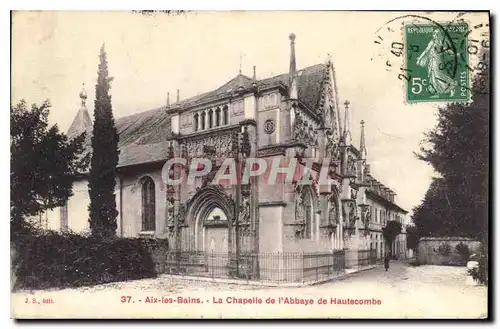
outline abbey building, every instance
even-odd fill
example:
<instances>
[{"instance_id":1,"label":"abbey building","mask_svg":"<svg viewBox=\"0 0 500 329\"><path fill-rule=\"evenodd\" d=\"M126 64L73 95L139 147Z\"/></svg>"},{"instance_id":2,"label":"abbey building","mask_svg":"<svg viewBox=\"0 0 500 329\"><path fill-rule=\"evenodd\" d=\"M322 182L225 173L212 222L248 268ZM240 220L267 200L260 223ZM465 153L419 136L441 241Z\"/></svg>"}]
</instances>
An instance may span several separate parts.
<instances>
[{"instance_id":1,"label":"abbey building","mask_svg":"<svg viewBox=\"0 0 500 329\"><path fill-rule=\"evenodd\" d=\"M269 78L258 79L240 74L216 89L188 99L178 100L155 109L116 119L120 152L116 189L118 236L165 238L173 250L226 254L235 256L268 253L326 253L338 250L371 250L380 258L387 252L381 231L388 219L403 222L407 212L397 205L394 191L385 186L374 177L367 162L364 127L362 121L360 145L350 144L349 101L341 101L332 59L297 70L295 58L295 34L290 34L289 72ZM253 158L298 159L300 168L312 161L311 184L302 186L295 181L270 184L264 176L253 177L245 184L211 184L213 175L196 178L193 183L178 186L166 185L162 176L162 166L174 156L190 160L203 157L210 159L214 173L227 157L243 163ZM46 228L84 232L88 229L88 196L86 179L84 175L74 182L73 195L64 207L48 212L46 216ZM86 94L81 92L82 104L68 133L71 138L92 128L92 122L86 108ZM330 183L324 184L318 180L319 172L326 164ZM177 175L185 176L187 172L180 170ZM90 155L90 141L86 151Z\"/></svg>"}]
</instances>

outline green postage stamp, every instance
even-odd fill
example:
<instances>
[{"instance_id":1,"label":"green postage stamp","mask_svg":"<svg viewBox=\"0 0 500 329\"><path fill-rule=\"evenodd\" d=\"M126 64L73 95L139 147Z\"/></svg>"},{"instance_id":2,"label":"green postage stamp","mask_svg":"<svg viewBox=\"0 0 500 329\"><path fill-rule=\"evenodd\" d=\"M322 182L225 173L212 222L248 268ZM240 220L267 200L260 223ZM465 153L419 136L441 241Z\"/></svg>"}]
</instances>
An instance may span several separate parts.
<instances>
[{"instance_id":1,"label":"green postage stamp","mask_svg":"<svg viewBox=\"0 0 500 329\"><path fill-rule=\"evenodd\" d=\"M408 102L466 101L470 98L467 46L468 26L464 21L458 23L438 24L409 24L404 27L404 31L406 47L405 66L409 77L406 84L406 98Z\"/></svg>"}]
</instances>

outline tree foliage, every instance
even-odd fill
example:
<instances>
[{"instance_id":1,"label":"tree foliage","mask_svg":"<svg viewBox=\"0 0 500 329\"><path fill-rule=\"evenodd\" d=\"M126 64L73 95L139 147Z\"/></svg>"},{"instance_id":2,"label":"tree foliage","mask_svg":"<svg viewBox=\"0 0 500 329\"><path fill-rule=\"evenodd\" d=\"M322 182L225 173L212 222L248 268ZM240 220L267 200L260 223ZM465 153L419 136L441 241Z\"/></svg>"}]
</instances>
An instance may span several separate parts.
<instances>
[{"instance_id":1,"label":"tree foliage","mask_svg":"<svg viewBox=\"0 0 500 329\"><path fill-rule=\"evenodd\" d=\"M419 238L418 233L416 226L411 225L407 225L406 228L406 236L407 242L406 244L408 249L417 250Z\"/></svg>"},{"instance_id":2,"label":"tree foliage","mask_svg":"<svg viewBox=\"0 0 500 329\"><path fill-rule=\"evenodd\" d=\"M388 220L386 226L382 229L382 233L384 238L386 242L389 246L392 246L392 244L396 238L398 234L400 234L402 229L402 225L400 222L392 220Z\"/></svg>"},{"instance_id":3,"label":"tree foliage","mask_svg":"<svg viewBox=\"0 0 500 329\"><path fill-rule=\"evenodd\" d=\"M489 134L489 119L490 115L489 92L489 69L484 65L485 69L477 74L474 78L471 90L472 94L472 103L452 103L438 109L438 122L435 128L426 134L425 139L427 147L422 147L417 157L428 163L435 169L439 176L433 180L426 194L422 203L413 210L413 220L419 231L420 236L465 236L483 240L486 239L488 211ZM486 52L485 59L490 58Z\"/></svg>"},{"instance_id":4,"label":"tree foliage","mask_svg":"<svg viewBox=\"0 0 500 329\"><path fill-rule=\"evenodd\" d=\"M92 235L97 236L110 237L115 235L117 227L116 218L118 214L116 207L115 191L116 179L116 169L119 154L118 147L118 136L112 111L111 97L109 92L112 79L108 75L108 67L106 51L103 44L100 53L100 61L98 69L98 78L96 86L96 97L94 105L94 122L92 140L92 153L88 187L90 200L89 211L89 222Z\"/></svg>"},{"instance_id":5,"label":"tree foliage","mask_svg":"<svg viewBox=\"0 0 500 329\"><path fill-rule=\"evenodd\" d=\"M11 230L14 235L29 222L25 220L31 216L35 216L46 210L61 206L72 194L72 183L75 175L82 170L83 165L79 156L83 150L84 134L70 141L65 134L60 132L57 125L49 126L48 117L51 105L47 100L40 106L33 104L30 109L24 100L15 106L11 106L10 116L11 156L10 170L11 190L10 202L11 212Z\"/></svg>"}]
</instances>

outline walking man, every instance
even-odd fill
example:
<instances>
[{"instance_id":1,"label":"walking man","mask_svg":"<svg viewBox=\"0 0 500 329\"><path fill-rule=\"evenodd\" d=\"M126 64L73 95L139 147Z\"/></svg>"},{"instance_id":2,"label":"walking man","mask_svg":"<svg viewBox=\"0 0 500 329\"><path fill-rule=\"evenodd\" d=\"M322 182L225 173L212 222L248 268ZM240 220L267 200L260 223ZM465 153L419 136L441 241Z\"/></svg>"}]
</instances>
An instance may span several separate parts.
<instances>
[{"instance_id":1,"label":"walking man","mask_svg":"<svg viewBox=\"0 0 500 329\"><path fill-rule=\"evenodd\" d=\"M384 263L385 271L388 271L389 267L389 253L386 253L384 260Z\"/></svg>"}]
</instances>

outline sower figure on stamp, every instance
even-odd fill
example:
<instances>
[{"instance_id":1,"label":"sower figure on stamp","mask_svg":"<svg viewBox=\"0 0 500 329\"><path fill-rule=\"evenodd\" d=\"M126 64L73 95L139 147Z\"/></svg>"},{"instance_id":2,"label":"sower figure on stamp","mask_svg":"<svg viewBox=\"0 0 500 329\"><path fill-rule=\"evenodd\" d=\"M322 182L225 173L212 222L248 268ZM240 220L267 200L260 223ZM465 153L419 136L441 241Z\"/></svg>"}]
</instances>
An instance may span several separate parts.
<instances>
[{"instance_id":1,"label":"sower figure on stamp","mask_svg":"<svg viewBox=\"0 0 500 329\"><path fill-rule=\"evenodd\" d=\"M384 260L384 263L385 271L388 271L389 267L389 253L386 253Z\"/></svg>"},{"instance_id":2,"label":"sower figure on stamp","mask_svg":"<svg viewBox=\"0 0 500 329\"><path fill-rule=\"evenodd\" d=\"M454 52L450 49L444 47L449 47L446 42L444 34L441 30L437 29L433 33L433 37L417 60L417 65L423 67L427 66L429 81L429 87L432 86L434 95L431 97L437 97L439 94L450 93L450 97L454 96L456 84L456 81L444 71L445 65L443 58L443 52L445 51L455 56ZM456 54L457 57L460 54Z\"/></svg>"}]
</instances>

